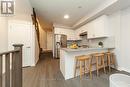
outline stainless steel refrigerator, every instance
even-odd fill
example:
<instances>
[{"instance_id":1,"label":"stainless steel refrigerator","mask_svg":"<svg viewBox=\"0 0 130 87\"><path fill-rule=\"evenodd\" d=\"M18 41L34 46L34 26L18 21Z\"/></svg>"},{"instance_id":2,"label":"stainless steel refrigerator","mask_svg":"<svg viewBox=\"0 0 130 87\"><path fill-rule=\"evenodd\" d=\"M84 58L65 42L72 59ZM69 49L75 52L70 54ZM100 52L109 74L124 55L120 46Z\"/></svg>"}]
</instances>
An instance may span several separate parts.
<instances>
[{"instance_id":1,"label":"stainless steel refrigerator","mask_svg":"<svg viewBox=\"0 0 130 87\"><path fill-rule=\"evenodd\" d=\"M54 45L55 43L54 48L55 48L54 53L54 57L56 58L60 58L60 49L63 48L67 48L67 35L59 34L55 34L55 39L54 43L55 41Z\"/></svg>"}]
</instances>

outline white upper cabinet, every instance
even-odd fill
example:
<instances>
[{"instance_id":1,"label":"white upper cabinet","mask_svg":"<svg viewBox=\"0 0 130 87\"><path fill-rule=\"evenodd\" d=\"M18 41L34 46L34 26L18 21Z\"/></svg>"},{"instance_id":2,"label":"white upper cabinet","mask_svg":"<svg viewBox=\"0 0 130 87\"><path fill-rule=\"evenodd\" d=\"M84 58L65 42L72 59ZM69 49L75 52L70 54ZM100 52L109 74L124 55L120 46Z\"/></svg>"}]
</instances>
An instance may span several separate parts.
<instances>
[{"instance_id":1,"label":"white upper cabinet","mask_svg":"<svg viewBox=\"0 0 130 87\"><path fill-rule=\"evenodd\" d=\"M107 37L109 36L108 27L108 22L107 17L108 16L104 15L102 16L87 24L88 26L88 37L89 39L94 38Z\"/></svg>"},{"instance_id":2,"label":"white upper cabinet","mask_svg":"<svg viewBox=\"0 0 130 87\"><path fill-rule=\"evenodd\" d=\"M81 36L80 35L81 33L86 32L87 32L87 27L88 29L87 25L85 25L81 27L80 28L75 30L75 34L76 40L82 40Z\"/></svg>"},{"instance_id":3,"label":"white upper cabinet","mask_svg":"<svg viewBox=\"0 0 130 87\"><path fill-rule=\"evenodd\" d=\"M75 40L81 40L81 37L79 35L81 31L78 29L76 30L75 31Z\"/></svg>"},{"instance_id":4,"label":"white upper cabinet","mask_svg":"<svg viewBox=\"0 0 130 87\"><path fill-rule=\"evenodd\" d=\"M94 25L92 22L87 24L88 25L87 29L88 27L87 32L88 30L88 38L94 38L95 36L95 32Z\"/></svg>"},{"instance_id":5,"label":"white upper cabinet","mask_svg":"<svg viewBox=\"0 0 130 87\"><path fill-rule=\"evenodd\" d=\"M67 35L67 40L75 40L75 34L74 30L61 28L55 28L54 33L57 34L62 34Z\"/></svg>"}]
</instances>

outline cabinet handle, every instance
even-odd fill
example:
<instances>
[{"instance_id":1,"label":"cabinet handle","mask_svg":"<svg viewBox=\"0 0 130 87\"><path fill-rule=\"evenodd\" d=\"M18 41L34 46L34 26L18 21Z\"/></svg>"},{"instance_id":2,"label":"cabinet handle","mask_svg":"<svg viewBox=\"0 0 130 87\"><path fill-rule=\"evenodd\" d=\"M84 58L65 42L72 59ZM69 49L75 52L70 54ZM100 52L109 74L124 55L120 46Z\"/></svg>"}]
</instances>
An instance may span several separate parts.
<instances>
[{"instance_id":1,"label":"cabinet handle","mask_svg":"<svg viewBox=\"0 0 130 87\"><path fill-rule=\"evenodd\" d=\"M25 48L32 48L29 46L27 47Z\"/></svg>"}]
</instances>

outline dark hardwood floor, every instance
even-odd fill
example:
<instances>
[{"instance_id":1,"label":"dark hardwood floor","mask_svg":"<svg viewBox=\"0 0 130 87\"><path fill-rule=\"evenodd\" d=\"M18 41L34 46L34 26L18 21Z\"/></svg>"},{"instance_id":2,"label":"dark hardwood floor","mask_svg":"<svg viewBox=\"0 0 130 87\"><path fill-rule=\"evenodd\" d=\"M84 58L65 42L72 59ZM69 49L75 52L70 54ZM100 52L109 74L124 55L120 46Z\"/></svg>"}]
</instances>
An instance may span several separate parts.
<instances>
[{"instance_id":1,"label":"dark hardwood floor","mask_svg":"<svg viewBox=\"0 0 130 87\"><path fill-rule=\"evenodd\" d=\"M83 80L80 80L79 77L65 81L60 71L59 66L59 59L52 59L52 58L51 54L47 54L49 55L41 55L41 57L36 67L32 67L24 68L23 71L23 87L109 87L109 76L110 74L105 74L101 73L101 74L98 78L93 72L93 79L91 80L85 75ZM113 70L111 74L116 72L117 72L119 71Z\"/></svg>"}]
</instances>

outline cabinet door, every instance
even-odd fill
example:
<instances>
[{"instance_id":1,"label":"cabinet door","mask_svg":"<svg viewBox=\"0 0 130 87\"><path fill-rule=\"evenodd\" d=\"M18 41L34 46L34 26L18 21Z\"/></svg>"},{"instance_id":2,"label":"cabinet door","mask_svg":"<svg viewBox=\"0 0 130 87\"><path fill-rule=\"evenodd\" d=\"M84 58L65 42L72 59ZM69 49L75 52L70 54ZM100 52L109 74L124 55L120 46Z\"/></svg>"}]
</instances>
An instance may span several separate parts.
<instances>
[{"instance_id":1,"label":"cabinet door","mask_svg":"<svg viewBox=\"0 0 130 87\"><path fill-rule=\"evenodd\" d=\"M95 37L105 37L105 22L104 18L100 18L96 20L93 22L93 24L95 33Z\"/></svg>"},{"instance_id":2,"label":"cabinet door","mask_svg":"<svg viewBox=\"0 0 130 87\"><path fill-rule=\"evenodd\" d=\"M66 30L67 40L75 40L75 36L74 38L75 34L74 36L74 30L68 30L70 29Z\"/></svg>"},{"instance_id":3,"label":"cabinet door","mask_svg":"<svg viewBox=\"0 0 130 87\"><path fill-rule=\"evenodd\" d=\"M76 40L81 40L82 38L80 36L81 33L86 32L87 32L88 27L89 26L85 25L81 27L75 31L75 34Z\"/></svg>"},{"instance_id":4,"label":"cabinet door","mask_svg":"<svg viewBox=\"0 0 130 87\"><path fill-rule=\"evenodd\" d=\"M103 15L105 16L102 16L89 23L88 24L89 27L88 30L89 28L88 33L88 38L93 38L106 37L108 36L108 33L107 26L108 28L107 23L107 16Z\"/></svg>"},{"instance_id":5,"label":"cabinet door","mask_svg":"<svg viewBox=\"0 0 130 87\"><path fill-rule=\"evenodd\" d=\"M75 40L81 40L81 37L79 36L81 31L82 30L78 29L76 30L75 31L75 36L74 34Z\"/></svg>"},{"instance_id":6,"label":"cabinet door","mask_svg":"<svg viewBox=\"0 0 130 87\"><path fill-rule=\"evenodd\" d=\"M59 28L55 28L55 34L62 34L67 35L67 40L74 40L75 39L74 35L75 37L74 33L74 30L67 29Z\"/></svg>"},{"instance_id":7,"label":"cabinet door","mask_svg":"<svg viewBox=\"0 0 130 87\"><path fill-rule=\"evenodd\" d=\"M88 24L88 39L95 38L95 31L93 22L89 23Z\"/></svg>"}]
</instances>

